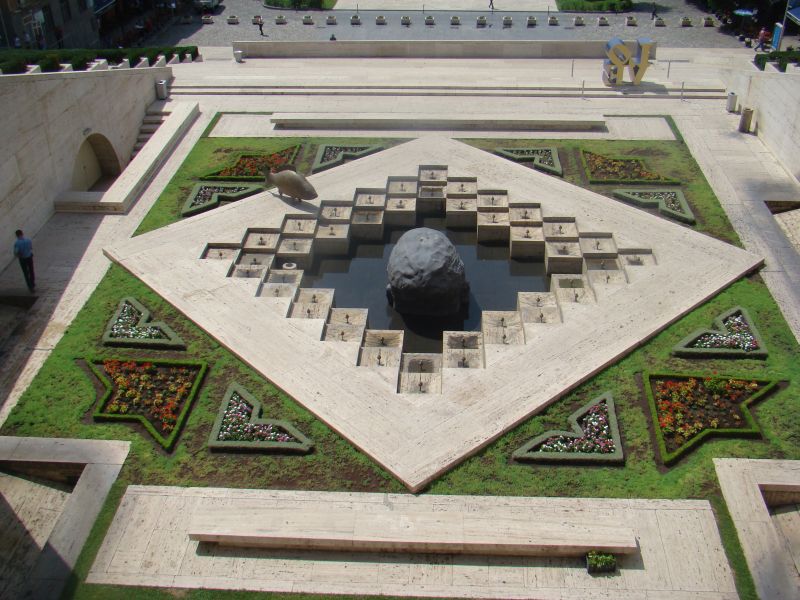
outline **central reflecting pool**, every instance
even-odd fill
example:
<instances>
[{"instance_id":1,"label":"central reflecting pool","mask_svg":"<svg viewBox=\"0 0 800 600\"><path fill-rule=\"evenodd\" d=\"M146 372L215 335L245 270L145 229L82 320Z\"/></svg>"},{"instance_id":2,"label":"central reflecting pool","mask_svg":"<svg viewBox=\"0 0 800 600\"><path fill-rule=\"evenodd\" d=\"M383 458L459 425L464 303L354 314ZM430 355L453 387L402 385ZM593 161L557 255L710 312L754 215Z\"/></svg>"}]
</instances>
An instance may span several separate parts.
<instances>
[{"instance_id":1,"label":"central reflecting pool","mask_svg":"<svg viewBox=\"0 0 800 600\"><path fill-rule=\"evenodd\" d=\"M446 228L444 217L419 217L416 227L428 227L443 232L455 246L465 265L466 276L470 286L469 307L460 314L449 317L422 318L415 316L403 316L388 305L386 293L387 278L386 267L392 250L398 239L408 228L386 228L383 242L352 241L348 256L318 256L311 268L305 271L302 285L306 287L335 288L335 306L368 309L368 327L372 329L403 329L405 333L403 351L442 353L442 332L446 330L479 331L482 310L516 310L517 291L549 291L549 281L542 259L525 260L509 258L508 244L498 245L478 244L476 230L455 230Z\"/></svg>"}]
</instances>

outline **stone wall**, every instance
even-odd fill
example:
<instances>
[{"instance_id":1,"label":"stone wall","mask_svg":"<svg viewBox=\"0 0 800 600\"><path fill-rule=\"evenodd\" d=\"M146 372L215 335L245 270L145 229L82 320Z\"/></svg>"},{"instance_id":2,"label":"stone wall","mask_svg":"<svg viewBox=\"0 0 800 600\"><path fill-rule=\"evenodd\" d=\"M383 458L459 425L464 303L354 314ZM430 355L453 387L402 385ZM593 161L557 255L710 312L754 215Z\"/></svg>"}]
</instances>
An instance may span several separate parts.
<instances>
[{"instance_id":1,"label":"stone wall","mask_svg":"<svg viewBox=\"0 0 800 600\"><path fill-rule=\"evenodd\" d=\"M783 165L796 179L800 180L800 93L800 74L759 72L750 73L734 72L729 73L726 82L728 88L739 96L739 107L754 108L753 122L755 130L764 143Z\"/></svg>"},{"instance_id":2,"label":"stone wall","mask_svg":"<svg viewBox=\"0 0 800 600\"><path fill-rule=\"evenodd\" d=\"M281 41L245 41L233 43L233 50L242 50L245 58L312 57L328 58L355 57L384 58L398 57L407 58L606 58L605 49L607 41L431 41L424 40L404 41L374 41L303 42ZM651 61L656 59L656 45L654 44L651 53ZM625 42L635 52L636 41Z\"/></svg>"},{"instance_id":3,"label":"stone wall","mask_svg":"<svg viewBox=\"0 0 800 600\"><path fill-rule=\"evenodd\" d=\"M25 75L5 75L0 77L0 141L0 268L10 263L15 229L21 228L30 236L34 235L52 215L54 199L72 188L74 182L86 182L85 177L75 179L76 162L82 145L88 136L107 140L108 144L92 144L95 148L104 147L117 156L97 156L99 164L116 159L121 169L127 165L147 106L155 100L155 80L170 79L172 75L170 67L86 72Z\"/></svg>"}]
</instances>

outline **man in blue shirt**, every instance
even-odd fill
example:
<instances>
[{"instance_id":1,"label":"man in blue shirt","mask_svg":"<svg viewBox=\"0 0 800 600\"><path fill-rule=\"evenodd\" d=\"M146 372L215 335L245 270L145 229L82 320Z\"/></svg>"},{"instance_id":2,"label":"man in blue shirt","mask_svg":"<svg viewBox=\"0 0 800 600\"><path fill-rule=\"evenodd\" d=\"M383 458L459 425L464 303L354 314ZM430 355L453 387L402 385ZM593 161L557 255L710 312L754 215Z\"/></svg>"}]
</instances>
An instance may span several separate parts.
<instances>
[{"instance_id":1,"label":"man in blue shirt","mask_svg":"<svg viewBox=\"0 0 800 600\"><path fill-rule=\"evenodd\" d=\"M32 293L35 289L35 282L32 244L31 240L25 237L22 230L16 230L15 234L17 238L14 244L13 249L14 254L18 259L28 288Z\"/></svg>"}]
</instances>

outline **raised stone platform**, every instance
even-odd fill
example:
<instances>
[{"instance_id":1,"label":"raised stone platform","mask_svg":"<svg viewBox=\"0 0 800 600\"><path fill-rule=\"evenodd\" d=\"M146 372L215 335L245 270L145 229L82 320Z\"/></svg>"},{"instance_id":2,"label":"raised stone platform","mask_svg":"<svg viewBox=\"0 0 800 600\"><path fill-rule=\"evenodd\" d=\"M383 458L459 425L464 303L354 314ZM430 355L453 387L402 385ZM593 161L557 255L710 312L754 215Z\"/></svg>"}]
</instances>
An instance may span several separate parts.
<instances>
[{"instance_id":1,"label":"raised stone platform","mask_svg":"<svg viewBox=\"0 0 800 600\"><path fill-rule=\"evenodd\" d=\"M586 499L339 493L266 490L129 486L86 580L91 584L101 584L310 593L465 598L532 598L571 600L610 598L617 600L737 600L737 593L708 501L675 500ZM429 528L403 530L408 518L420 514L438 517L442 522L452 518L454 532L469 523L480 523L487 536L494 535L501 544L521 528L536 527L535 523L553 523L563 530L569 528L629 530L639 543L636 552L618 555L619 572L605 578L588 575L583 557L497 556L391 552L364 552L235 548L190 539L190 532L202 520L215 515L253 515L287 513L298 529L313 536L319 533L317 527L330 528L339 514L356 515L355 519L392 525L389 535L403 535L421 544L430 539ZM491 529L493 521L513 527ZM312 522L298 518L316 514Z\"/></svg>"}]
</instances>

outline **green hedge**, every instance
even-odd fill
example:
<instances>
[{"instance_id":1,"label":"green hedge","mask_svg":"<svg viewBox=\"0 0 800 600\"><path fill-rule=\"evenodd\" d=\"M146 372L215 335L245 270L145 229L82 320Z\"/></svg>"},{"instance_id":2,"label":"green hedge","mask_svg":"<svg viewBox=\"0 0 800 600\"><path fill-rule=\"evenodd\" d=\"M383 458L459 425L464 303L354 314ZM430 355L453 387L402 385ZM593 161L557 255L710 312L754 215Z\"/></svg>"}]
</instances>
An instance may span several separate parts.
<instances>
[{"instance_id":1,"label":"green hedge","mask_svg":"<svg viewBox=\"0 0 800 600\"><path fill-rule=\"evenodd\" d=\"M633 6L632 0L557 0L558 11L600 12L623 12L630 11Z\"/></svg>"},{"instance_id":2,"label":"green hedge","mask_svg":"<svg viewBox=\"0 0 800 600\"><path fill-rule=\"evenodd\" d=\"M71 64L74 70L85 70L88 63L96 59L105 59L114 64L118 63L127 57L133 67L143 57L148 58L150 65L154 64L158 55L163 54L169 59L176 54L182 59L186 56L191 56L194 60L199 54L197 46L168 46L166 47L114 49L89 50L85 49L11 50L0 51L0 69L5 74L13 74L24 73L27 65L40 65L43 71L58 71L61 64Z\"/></svg>"},{"instance_id":3,"label":"green hedge","mask_svg":"<svg viewBox=\"0 0 800 600\"><path fill-rule=\"evenodd\" d=\"M754 62L759 69L763 71L765 68L767 62L777 62L780 71L785 71L787 66L790 62L800 63L800 51L775 51L767 53L755 55Z\"/></svg>"}]
</instances>

